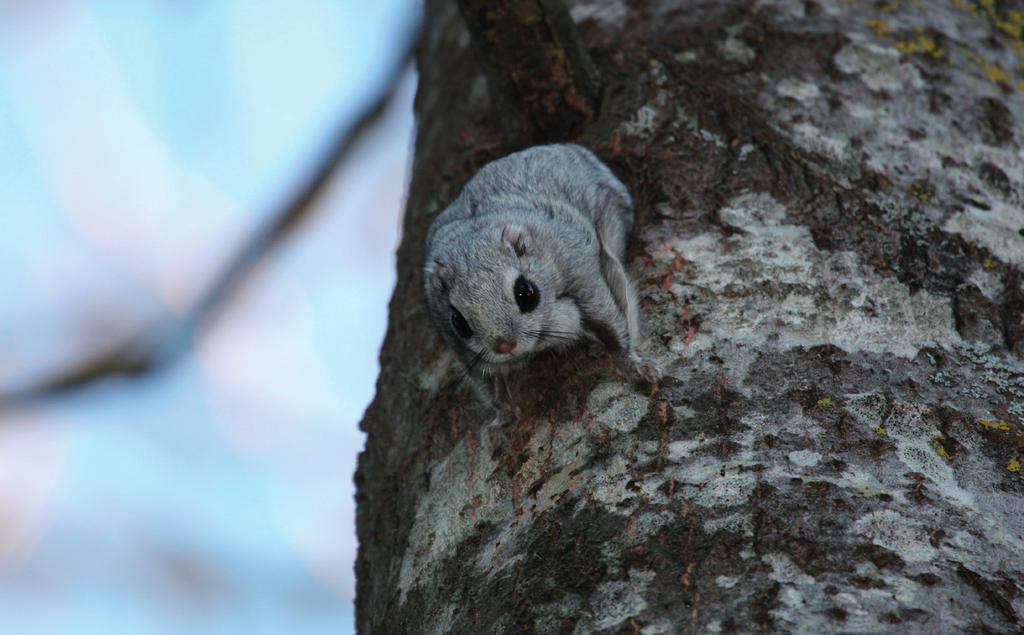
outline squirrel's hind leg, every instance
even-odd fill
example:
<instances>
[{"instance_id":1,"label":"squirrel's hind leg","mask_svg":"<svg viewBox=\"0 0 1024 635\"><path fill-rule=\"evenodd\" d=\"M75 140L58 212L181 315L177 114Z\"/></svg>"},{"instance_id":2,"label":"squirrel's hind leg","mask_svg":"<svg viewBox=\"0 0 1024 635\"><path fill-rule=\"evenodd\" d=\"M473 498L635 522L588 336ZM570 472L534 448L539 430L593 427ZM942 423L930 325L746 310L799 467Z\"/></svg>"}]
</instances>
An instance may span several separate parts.
<instances>
[{"instance_id":1,"label":"squirrel's hind leg","mask_svg":"<svg viewBox=\"0 0 1024 635\"><path fill-rule=\"evenodd\" d=\"M605 248L601 250L601 271L613 298L626 323L628 335L625 342L620 346L620 365L630 378L649 384L657 383L662 375L662 371L655 363L641 355L639 349L641 339L639 319L638 300L632 284L621 262Z\"/></svg>"}]
</instances>

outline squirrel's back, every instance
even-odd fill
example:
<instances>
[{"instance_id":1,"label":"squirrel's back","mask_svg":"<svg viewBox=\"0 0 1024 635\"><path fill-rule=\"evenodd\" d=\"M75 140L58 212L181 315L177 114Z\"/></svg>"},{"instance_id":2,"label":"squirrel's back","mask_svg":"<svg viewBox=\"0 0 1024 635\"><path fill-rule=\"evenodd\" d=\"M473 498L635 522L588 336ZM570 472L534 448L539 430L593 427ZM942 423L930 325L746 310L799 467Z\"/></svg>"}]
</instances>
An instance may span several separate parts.
<instances>
[{"instance_id":1,"label":"squirrel's back","mask_svg":"<svg viewBox=\"0 0 1024 635\"><path fill-rule=\"evenodd\" d=\"M465 218L498 214L511 209L530 209L550 214L554 220L564 215L558 212L581 213L591 225L600 222L596 214L607 209L610 200L618 202L618 211L627 233L633 222L632 204L628 190L592 152L576 144L554 144L532 147L491 162L480 169L464 187L458 198L435 220L428 238L447 223Z\"/></svg>"}]
</instances>

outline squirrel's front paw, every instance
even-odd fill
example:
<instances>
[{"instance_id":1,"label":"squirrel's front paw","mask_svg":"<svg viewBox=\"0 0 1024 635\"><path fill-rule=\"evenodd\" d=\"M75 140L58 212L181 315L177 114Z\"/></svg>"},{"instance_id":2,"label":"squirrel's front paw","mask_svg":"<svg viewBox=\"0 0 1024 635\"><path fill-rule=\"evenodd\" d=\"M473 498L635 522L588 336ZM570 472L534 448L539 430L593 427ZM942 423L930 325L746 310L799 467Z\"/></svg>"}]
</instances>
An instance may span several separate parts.
<instances>
[{"instance_id":1,"label":"squirrel's front paw","mask_svg":"<svg viewBox=\"0 0 1024 635\"><path fill-rule=\"evenodd\" d=\"M651 385L659 382L663 375L662 369L655 363L641 356L633 350L623 358L623 368L626 373L632 380Z\"/></svg>"}]
</instances>

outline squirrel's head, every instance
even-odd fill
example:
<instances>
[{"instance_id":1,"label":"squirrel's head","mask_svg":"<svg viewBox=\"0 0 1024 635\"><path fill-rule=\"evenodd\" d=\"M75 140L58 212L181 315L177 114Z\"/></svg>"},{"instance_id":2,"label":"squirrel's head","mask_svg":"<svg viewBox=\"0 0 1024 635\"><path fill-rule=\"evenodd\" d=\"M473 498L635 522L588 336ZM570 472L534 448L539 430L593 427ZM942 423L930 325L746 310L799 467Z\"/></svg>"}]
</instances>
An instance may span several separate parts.
<instances>
[{"instance_id":1,"label":"squirrel's head","mask_svg":"<svg viewBox=\"0 0 1024 635\"><path fill-rule=\"evenodd\" d=\"M437 237L425 267L425 286L428 304L437 325L448 342L463 349L468 365L485 373L501 365L520 362L536 352L576 342L580 337L580 314L574 300L565 293L565 278L552 251L559 246L543 244L526 223L498 223L475 219L445 227L445 235Z\"/></svg>"}]
</instances>

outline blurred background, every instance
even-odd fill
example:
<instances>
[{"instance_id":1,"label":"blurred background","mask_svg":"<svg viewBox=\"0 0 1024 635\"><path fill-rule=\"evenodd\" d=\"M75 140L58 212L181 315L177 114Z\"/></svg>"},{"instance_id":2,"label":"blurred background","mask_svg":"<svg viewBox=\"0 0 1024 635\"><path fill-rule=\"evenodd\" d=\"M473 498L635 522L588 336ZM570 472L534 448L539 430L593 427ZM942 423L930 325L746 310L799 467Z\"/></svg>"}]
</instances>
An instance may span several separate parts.
<instances>
[{"instance_id":1,"label":"blurred background","mask_svg":"<svg viewBox=\"0 0 1024 635\"><path fill-rule=\"evenodd\" d=\"M335 172L309 218L272 250L174 362L134 379L114 378L0 409L0 634L238 633L352 633L355 539L352 474L363 439L356 425L372 395L387 314L412 140L414 76L407 69L388 108ZM282 208L348 123L385 87L420 15L417 0L273 0L0 0L0 395L34 387L156 325L184 318L239 247Z\"/></svg>"}]
</instances>

